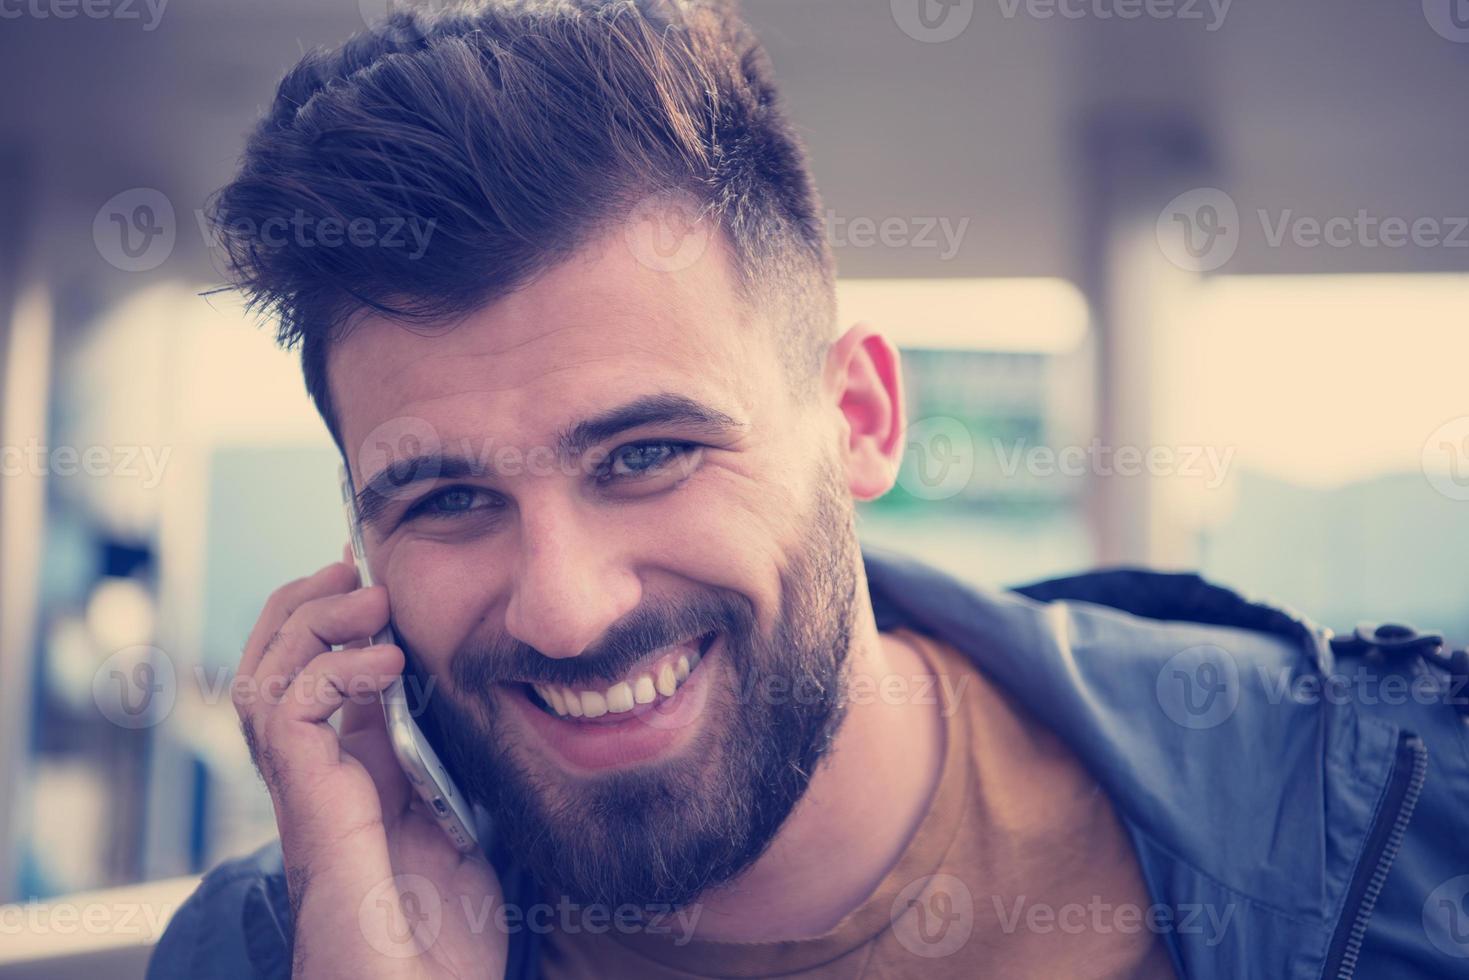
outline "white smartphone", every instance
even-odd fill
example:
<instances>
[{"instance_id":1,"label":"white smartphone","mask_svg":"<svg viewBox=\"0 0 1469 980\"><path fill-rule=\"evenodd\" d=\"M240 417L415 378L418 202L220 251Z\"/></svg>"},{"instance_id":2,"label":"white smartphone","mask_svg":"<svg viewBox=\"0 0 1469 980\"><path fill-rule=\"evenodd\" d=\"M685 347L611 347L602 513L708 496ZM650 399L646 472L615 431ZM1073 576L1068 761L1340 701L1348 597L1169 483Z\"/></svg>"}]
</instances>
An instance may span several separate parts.
<instances>
[{"instance_id":1,"label":"white smartphone","mask_svg":"<svg viewBox=\"0 0 1469 980\"><path fill-rule=\"evenodd\" d=\"M456 847L463 852L473 851L478 845L472 809L414 719L400 675L381 695L389 737L395 754L408 779L435 819ZM348 469L344 464L338 471L353 555L362 587L374 585L367 562L357 512L354 487ZM370 640L375 644L398 644L390 624Z\"/></svg>"}]
</instances>

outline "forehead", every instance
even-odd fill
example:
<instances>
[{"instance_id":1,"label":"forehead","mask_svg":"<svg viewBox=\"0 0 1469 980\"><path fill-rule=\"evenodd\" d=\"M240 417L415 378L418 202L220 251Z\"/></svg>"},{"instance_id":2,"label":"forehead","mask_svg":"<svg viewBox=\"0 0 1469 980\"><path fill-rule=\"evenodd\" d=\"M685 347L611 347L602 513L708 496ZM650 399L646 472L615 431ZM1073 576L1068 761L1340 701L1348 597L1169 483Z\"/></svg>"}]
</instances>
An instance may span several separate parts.
<instances>
[{"instance_id":1,"label":"forehead","mask_svg":"<svg viewBox=\"0 0 1469 980\"><path fill-rule=\"evenodd\" d=\"M425 330L377 317L364 318L328 353L328 380L344 445L352 455L372 432L403 418L424 419L445 439L467 436L523 440L543 438L573 421L645 394L679 393L738 418L752 418L758 405L769 409L786 394L767 323L738 296L726 247L718 238L689 266L672 271L648 266L615 235L588 247L527 286L448 327Z\"/></svg>"}]
</instances>

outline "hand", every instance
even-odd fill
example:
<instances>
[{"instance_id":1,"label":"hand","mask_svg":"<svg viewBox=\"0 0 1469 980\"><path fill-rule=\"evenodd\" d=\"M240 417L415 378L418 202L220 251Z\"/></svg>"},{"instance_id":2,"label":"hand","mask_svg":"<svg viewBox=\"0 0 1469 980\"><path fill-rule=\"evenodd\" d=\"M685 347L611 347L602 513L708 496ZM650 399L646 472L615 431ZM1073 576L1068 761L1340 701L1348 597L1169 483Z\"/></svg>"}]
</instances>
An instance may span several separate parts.
<instances>
[{"instance_id":1,"label":"hand","mask_svg":"<svg viewBox=\"0 0 1469 980\"><path fill-rule=\"evenodd\" d=\"M358 588L357 573L349 558L282 587L270 596L244 649L231 692L251 754L271 796L283 850L294 919L294 976L298 978L502 978L505 970L508 937L497 925L503 895L493 869L480 854L462 855L422 807L392 752L378 695L404 668L404 655L398 646L364 644L389 622L389 601L384 587ZM328 721L341 710L340 734Z\"/></svg>"}]
</instances>

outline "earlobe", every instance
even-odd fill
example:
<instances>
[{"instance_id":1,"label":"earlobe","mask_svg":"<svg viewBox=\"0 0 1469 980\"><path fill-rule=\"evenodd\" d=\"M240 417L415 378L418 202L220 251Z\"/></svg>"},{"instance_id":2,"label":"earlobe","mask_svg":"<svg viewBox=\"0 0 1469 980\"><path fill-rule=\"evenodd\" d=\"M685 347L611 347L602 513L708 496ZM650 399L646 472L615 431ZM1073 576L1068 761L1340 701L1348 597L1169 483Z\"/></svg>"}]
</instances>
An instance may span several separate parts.
<instances>
[{"instance_id":1,"label":"earlobe","mask_svg":"<svg viewBox=\"0 0 1469 980\"><path fill-rule=\"evenodd\" d=\"M881 497L893 486L901 463L906 422L899 352L884 336L869 325L857 324L847 331L830 349L827 366L828 376L834 384L838 407L846 423L845 459L850 489L856 499L867 501Z\"/></svg>"}]
</instances>

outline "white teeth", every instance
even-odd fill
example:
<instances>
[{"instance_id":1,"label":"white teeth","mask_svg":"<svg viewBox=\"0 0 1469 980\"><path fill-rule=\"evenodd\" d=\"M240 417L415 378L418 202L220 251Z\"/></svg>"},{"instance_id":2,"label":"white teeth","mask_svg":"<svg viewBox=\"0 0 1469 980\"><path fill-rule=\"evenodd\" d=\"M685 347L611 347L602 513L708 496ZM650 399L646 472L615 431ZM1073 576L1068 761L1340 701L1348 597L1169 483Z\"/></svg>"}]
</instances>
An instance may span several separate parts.
<instances>
[{"instance_id":1,"label":"white teeth","mask_svg":"<svg viewBox=\"0 0 1469 980\"><path fill-rule=\"evenodd\" d=\"M606 702L608 711L612 713L623 713L633 709L635 702L632 687L625 680L612 686L606 693Z\"/></svg>"},{"instance_id":2,"label":"white teeth","mask_svg":"<svg viewBox=\"0 0 1469 980\"><path fill-rule=\"evenodd\" d=\"M592 691L583 691L580 696L583 712L587 718L597 718L608 712L608 703L602 694Z\"/></svg>"},{"instance_id":3,"label":"white teeth","mask_svg":"<svg viewBox=\"0 0 1469 980\"><path fill-rule=\"evenodd\" d=\"M656 684L657 692L666 697L671 697L677 689L677 680L673 667L665 662L661 667L658 674Z\"/></svg>"},{"instance_id":4,"label":"white teeth","mask_svg":"<svg viewBox=\"0 0 1469 980\"><path fill-rule=\"evenodd\" d=\"M604 692L590 691L575 691L569 688L551 685L532 685L538 695L559 716L597 718L605 714L630 712L638 705L653 703L659 696L672 697L701 661L703 656L696 650L679 654L676 660L664 660L655 673L640 675L633 679L620 681Z\"/></svg>"}]
</instances>

